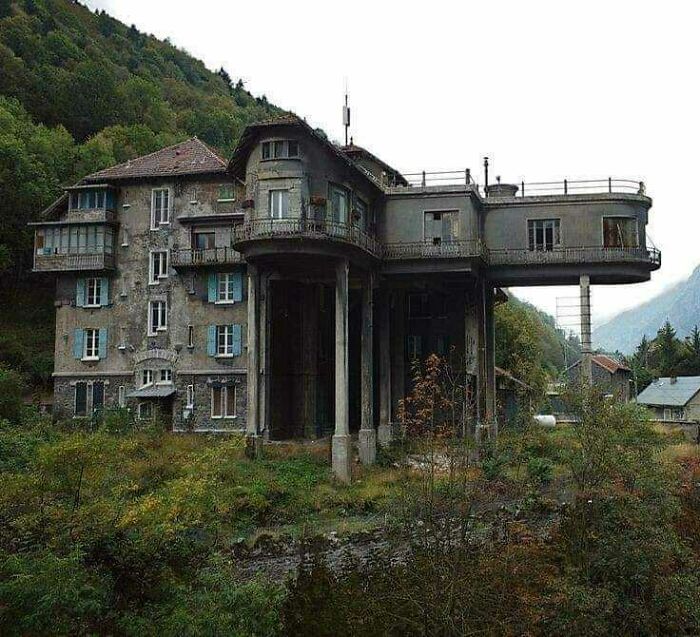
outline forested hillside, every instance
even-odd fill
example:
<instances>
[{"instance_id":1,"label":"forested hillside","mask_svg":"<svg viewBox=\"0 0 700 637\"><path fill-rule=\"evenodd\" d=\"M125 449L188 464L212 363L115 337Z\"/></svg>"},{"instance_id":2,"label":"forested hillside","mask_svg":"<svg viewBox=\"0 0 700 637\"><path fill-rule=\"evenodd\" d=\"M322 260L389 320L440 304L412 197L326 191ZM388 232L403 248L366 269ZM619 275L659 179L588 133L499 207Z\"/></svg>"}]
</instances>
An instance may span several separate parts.
<instances>
[{"instance_id":1,"label":"forested hillside","mask_svg":"<svg viewBox=\"0 0 700 637\"><path fill-rule=\"evenodd\" d=\"M62 185L69 184L88 173L196 135L227 156L247 123L281 111L263 98L252 97L240 80L235 83L224 68L214 73L184 51L123 24L103 12L96 13L70 0L0 0L0 271L0 360L19 369L34 383L50 378L53 346L53 311L50 279L30 275L32 234L26 225L60 193Z\"/></svg>"}]
</instances>

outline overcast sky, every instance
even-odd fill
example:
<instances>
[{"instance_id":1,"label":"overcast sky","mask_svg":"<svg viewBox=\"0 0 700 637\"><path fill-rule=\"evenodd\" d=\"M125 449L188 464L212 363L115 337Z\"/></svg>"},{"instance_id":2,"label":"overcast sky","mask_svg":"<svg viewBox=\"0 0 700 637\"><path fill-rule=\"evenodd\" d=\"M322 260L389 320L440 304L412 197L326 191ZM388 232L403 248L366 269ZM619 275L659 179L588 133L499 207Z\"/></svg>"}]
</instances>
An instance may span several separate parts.
<instances>
[{"instance_id":1,"label":"overcast sky","mask_svg":"<svg viewBox=\"0 0 700 637\"><path fill-rule=\"evenodd\" d=\"M151 0L90 0L86 3L187 50L215 70L223 65L234 79L243 78L249 90L325 129L333 138L342 139L341 108L346 77L349 85L353 139L403 172L470 168L482 182L482 156L491 157L491 176L518 181L620 177L644 180L653 200L648 233L663 254L663 267L648 284L593 287L594 326L608 316L639 302L688 275L700 261L698 203L699 98L698 93L698 13L689 2L600 1L572 2L527 0L467 2L290 1L238 2ZM555 315L557 298L576 296L576 287L515 289L516 293Z\"/></svg>"}]
</instances>

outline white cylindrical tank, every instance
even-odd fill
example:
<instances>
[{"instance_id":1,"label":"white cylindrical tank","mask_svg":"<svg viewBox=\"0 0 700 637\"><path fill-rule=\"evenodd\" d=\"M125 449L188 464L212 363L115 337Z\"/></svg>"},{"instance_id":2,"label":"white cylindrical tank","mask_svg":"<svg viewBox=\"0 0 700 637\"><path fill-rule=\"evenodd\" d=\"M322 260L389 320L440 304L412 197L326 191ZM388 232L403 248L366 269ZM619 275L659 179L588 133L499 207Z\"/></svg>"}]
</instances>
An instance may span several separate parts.
<instances>
[{"instance_id":1,"label":"white cylindrical tank","mask_svg":"<svg viewBox=\"0 0 700 637\"><path fill-rule=\"evenodd\" d=\"M556 426L556 419L554 415L535 415L534 418L535 422L541 426L545 427L552 428Z\"/></svg>"}]
</instances>

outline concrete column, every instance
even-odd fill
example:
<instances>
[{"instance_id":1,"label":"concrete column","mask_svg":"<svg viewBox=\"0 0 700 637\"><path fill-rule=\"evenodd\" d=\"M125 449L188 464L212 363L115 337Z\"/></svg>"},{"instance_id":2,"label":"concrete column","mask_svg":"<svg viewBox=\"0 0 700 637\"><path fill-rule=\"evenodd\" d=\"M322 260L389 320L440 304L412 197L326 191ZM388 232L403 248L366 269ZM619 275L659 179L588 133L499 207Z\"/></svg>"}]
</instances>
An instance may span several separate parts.
<instances>
[{"instance_id":1,"label":"concrete column","mask_svg":"<svg viewBox=\"0 0 700 637\"><path fill-rule=\"evenodd\" d=\"M350 482L351 476L351 439L349 433L349 402L348 335L348 283L349 265L347 259L342 259L336 266L335 323L335 431L332 441L332 468L337 478L344 482Z\"/></svg>"},{"instance_id":2,"label":"concrete column","mask_svg":"<svg viewBox=\"0 0 700 637\"><path fill-rule=\"evenodd\" d=\"M388 445L392 439L391 416L391 347L390 306L389 291L382 290L379 306L379 411L378 442L382 445Z\"/></svg>"},{"instance_id":3,"label":"concrete column","mask_svg":"<svg viewBox=\"0 0 700 637\"><path fill-rule=\"evenodd\" d=\"M484 292L485 341L486 390L486 406L485 408L487 423L490 427L491 436L495 438L498 431L496 395L495 358L495 329L494 306L494 291L492 285L486 285Z\"/></svg>"},{"instance_id":4,"label":"concrete column","mask_svg":"<svg viewBox=\"0 0 700 637\"><path fill-rule=\"evenodd\" d=\"M271 295L269 274L260 275L259 288L259 364L260 368L259 373L260 380L259 391L259 420L261 432L264 439L268 440L270 435L270 324L271 318L270 309Z\"/></svg>"},{"instance_id":5,"label":"concrete column","mask_svg":"<svg viewBox=\"0 0 700 637\"><path fill-rule=\"evenodd\" d=\"M377 436L374 426L374 413L373 350L373 302L374 272L369 272L362 293L361 361L361 427L359 433L359 450L360 458L363 464L373 464L376 460L376 450Z\"/></svg>"},{"instance_id":6,"label":"concrete column","mask_svg":"<svg viewBox=\"0 0 700 637\"><path fill-rule=\"evenodd\" d=\"M259 358L259 308L258 304L259 284L259 274L256 266L248 264L248 303L247 308L248 314L247 337L247 383L248 395L246 432L248 441L247 448L251 455L257 455L259 451L260 440L259 399L259 383L260 379Z\"/></svg>"},{"instance_id":7,"label":"concrete column","mask_svg":"<svg viewBox=\"0 0 700 637\"><path fill-rule=\"evenodd\" d=\"M588 384L592 384L592 354L591 331L590 285L590 279L589 275L580 275L580 305L581 327L581 349L582 353L581 372L581 377L582 381Z\"/></svg>"},{"instance_id":8,"label":"concrete column","mask_svg":"<svg viewBox=\"0 0 700 637\"><path fill-rule=\"evenodd\" d=\"M392 387L391 391L392 403L392 422L396 422L398 418L398 411L399 401L405 398L405 325L406 321L405 308L405 291L397 290L392 296L393 302L390 314L392 343L391 378Z\"/></svg>"}]
</instances>

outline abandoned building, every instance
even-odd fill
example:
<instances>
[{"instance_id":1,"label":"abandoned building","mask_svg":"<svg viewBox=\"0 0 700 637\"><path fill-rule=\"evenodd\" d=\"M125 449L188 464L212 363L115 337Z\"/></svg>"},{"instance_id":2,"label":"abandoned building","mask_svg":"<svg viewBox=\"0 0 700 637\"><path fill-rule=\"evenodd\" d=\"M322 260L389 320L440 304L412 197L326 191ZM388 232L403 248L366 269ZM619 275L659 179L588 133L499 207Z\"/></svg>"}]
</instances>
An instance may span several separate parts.
<instances>
[{"instance_id":1,"label":"abandoned building","mask_svg":"<svg viewBox=\"0 0 700 637\"><path fill-rule=\"evenodd\" d=\"M500 286L581 285L584 351L590 377L589 284L635 283L647 280L660 263L659 251L647 247L645 230L651 201L640 182L614 180L527 184L475 183L469 170L432 174L402 174L354 143L336 146L298 117L287 115L247 126L229 162L195 138L90 175L71 187L35 223L34 271L56 274L55 411L58 417L86 417L102 406L124 405L146 418L157 409L171 420L174 430L215 431L245 430L252 440L333 435L333 467L339 478L348 479L355 434L362 462L373 463L376 445L390 439L399 401L409 388L411 360L457 350L473 401L478 434L496 432L493 304Z\"/></svg>"},{"instance_id":2,"label":"abandoned building","mask_svg":"<svg viewBox=\"0 0 700 637\"><path fill-rule=\"evenodd\" d=\"M631 395L632 370L618 359L612 356L604 354L595 354L591 357L592 367L592 383L607 395L618 399L624 402L629 402ZM567 368L566 373L567 380L572 383L579 383L582 379L583 360L579 359L576 363Z\"/></svg>"}]
</instances>

